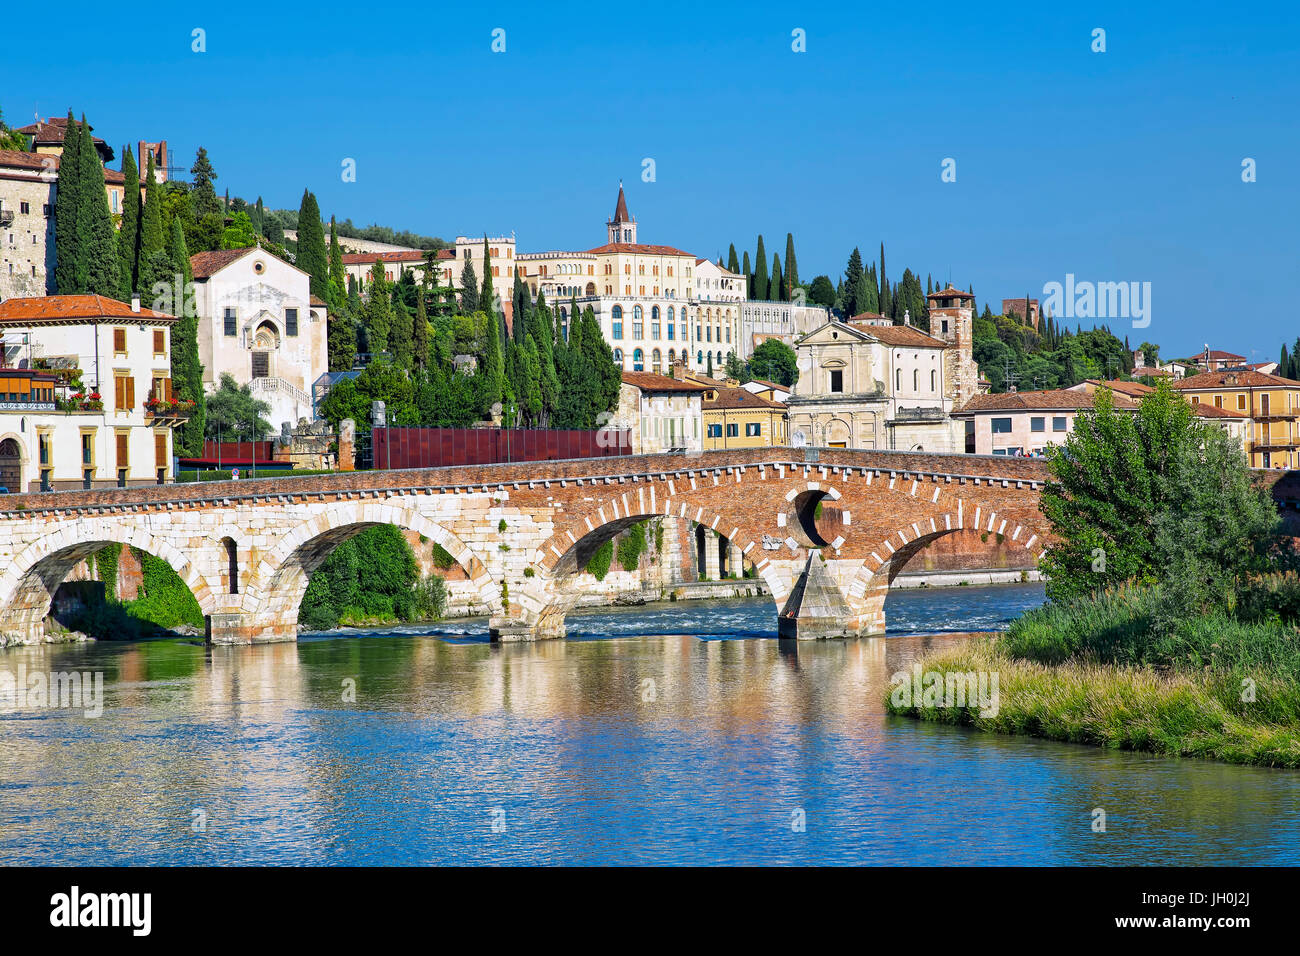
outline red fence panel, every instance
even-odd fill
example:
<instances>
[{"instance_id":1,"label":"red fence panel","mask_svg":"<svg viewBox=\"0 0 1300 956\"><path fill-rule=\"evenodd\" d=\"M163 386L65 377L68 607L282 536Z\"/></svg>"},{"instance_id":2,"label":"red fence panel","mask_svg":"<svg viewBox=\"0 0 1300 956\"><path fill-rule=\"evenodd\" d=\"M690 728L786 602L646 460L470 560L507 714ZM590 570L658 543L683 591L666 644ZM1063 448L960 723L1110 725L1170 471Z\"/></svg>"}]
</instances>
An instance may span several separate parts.
<instances>
[{"instance_id":1,"label":"red fence panel","mask_svg":"<svg viewBox=\"0 0 1300 956\"><path fill-rule=\"evenodd\" d=\"M401 469L458 466L511 462L541 461L631 454L630 430L605 429L600 432L572 429L528 429L405 427L373 428L371 442L373 467L377 469ZM244 443L245 454L252 443Z\"/></svg>"}]
</instances>

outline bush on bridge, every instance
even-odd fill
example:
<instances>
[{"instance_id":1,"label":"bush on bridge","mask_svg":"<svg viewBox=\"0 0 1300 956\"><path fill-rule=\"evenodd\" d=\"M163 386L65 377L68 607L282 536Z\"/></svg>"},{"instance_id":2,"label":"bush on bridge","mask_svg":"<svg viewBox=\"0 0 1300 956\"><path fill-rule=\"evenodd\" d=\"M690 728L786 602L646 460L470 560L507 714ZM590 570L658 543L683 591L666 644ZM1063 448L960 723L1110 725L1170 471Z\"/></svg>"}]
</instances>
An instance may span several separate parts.
<instances>
[{"instance_id":1,"label":"bush on bridge","mask_svg":"<svg viewBox=\"0 0 1300 956\"><path fill-rule=\"evenodd\" d=\"M339 625L439 619L446 611L446 589L442 579L435 576L421 581L413 551L401 531L390 524L368 528L339 545L311 575L300 609L299 622L311 630L325 630Z\"/></svg>"}]
</instances>

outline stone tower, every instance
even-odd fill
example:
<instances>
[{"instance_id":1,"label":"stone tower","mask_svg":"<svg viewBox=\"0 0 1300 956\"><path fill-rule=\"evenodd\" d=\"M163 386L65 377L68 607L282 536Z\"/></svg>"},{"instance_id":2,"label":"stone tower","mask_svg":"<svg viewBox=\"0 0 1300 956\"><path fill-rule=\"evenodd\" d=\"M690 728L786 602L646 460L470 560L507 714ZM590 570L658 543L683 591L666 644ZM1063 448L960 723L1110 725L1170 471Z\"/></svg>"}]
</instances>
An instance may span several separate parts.
<instances>
[{"instance_id":1,"label":"stone tower","mask_svg":"<svg viewBox=\"0 0 1300 956\"><path fill-rule=\"evenodd\" d=\"M629 215L622 184L620 181L615 213L612 219L607 222L608 236L609 243L637 243L637 228L635 218Z\"/></svg>"},{"instance_id":2,"label":"stone tower","mask_svg":"<svg viewBox=\"0 0 1300 956\"><path fill-rule=\"evenodd\" d=\"M974 296L950 286L927 295L930 317L930 334L946 342L949 346L944 353L944 396L954 410L962 407L978 393L979 370L972 357Z\"/></svg>"}]
</instances>

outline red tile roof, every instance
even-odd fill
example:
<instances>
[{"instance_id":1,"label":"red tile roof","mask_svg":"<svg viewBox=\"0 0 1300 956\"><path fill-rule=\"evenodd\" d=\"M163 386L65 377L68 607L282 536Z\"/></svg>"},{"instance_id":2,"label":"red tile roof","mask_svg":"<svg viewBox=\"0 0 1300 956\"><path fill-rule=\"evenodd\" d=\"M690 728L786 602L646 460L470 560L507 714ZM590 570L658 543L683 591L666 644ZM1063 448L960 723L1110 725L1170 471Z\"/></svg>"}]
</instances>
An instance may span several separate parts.
<instances>
[{"instance_id":1,"label":"red tile roof","mask_svg":"<svg viewBox=\"0 0 1300 956\"><path fill-rule=\"evenodd\" d=\"M710 401L706 398L703 404L704 410L715 409L726 409L775 410L784 411L787 406L783 403L766 399L742 388L725 386L717 389L716 398Z\"/></svg>"},{"instance_id":2,"label":"red tile roof","mask_svg":"<svg viewBox=\"0 0 1300 956\"><path fill-rule=\"evenodd\" d=\"M1000 411L1058 410L1091 410L1094 406L1094 396L1088 393L1065 390L1045 390L1008 393L976 395L957 414L982 413ZM1123 395L1113 395L1113 403L1116 408L1133 409L1137 407L1135 403Z\"/></svg>"},{"instance_id":3,"label":"red tile roof","mask_svg":"<svg viewBox=\"0 0 1300 956\"><path fill-rule=\"evenodd\" d=\"M17 168L39 170L49 169L56 175L60 166L61 156L14 150L0 150L0 167ZM104 177L106 182L116 184L124 184L124 176L121 171L104 167Z\"/></svg>"},{"instance_id":4,"label":"red tile roof","mask_svg":"<svg viewBox=\"0 0 1300 956\"><path fill-rule=\"evenodd\" d=\"M707 389L703 386L652 373L623 371L622 376L622 382L636 387L643 391L660 392L684 392L703 393Z\"/></svg>"},{"instance_id":5,"label":"red tile roof","mask_svg":"<svg viewBox=\"0 0 1300 956\"><path fill-rule=\"evenodd\" d=\"M1152 386L1137 382L1114 380L1106 381L1089 379L1084 381L1095 386L1107 388L1115 392L1119 392L1131 397L1140 397L1155 390Z\"/></svg>"},{"instance_id":6,"label":"red tile roof","mask_svg":"<svg viewBox=\"0 0 1300 956\"><path fill-rule=\"evenodd\" d=\"M22 324L52 322L75 322L95 318L117 318L135 321L143 320L171 322L176 320L174 316L142 307L138 312L132 310L132 305L98 295L56 295L52 296L10 298L0 303L0 323Z\"/></svg>"},{"instance_id":7,"label":"red tile roof","mask_svg":"<svg viewBox=\"0 0 1300 956\"><path fill-rule=\"evenodd\" d=\"M345 265L372 264L377 261L386 262L421 262L425 260L426 253L421 250L411 250L407 251L358 253L342 254L342 260ZM453 250L437 250L436 259L441 260L455 259L455 255Z\"/></svg>"},{"instance_id":8,"label":"red tile roof","mask_svg":"<svg viewBox=\"0 0 1300 956\"><path fill-rule=\"evenodd\" d=\"M886 345L903 347L946 348L948 343L931 336L912 326L902 325L881 326L851 323L854 328L875 338Z\"/></svg>"},{"instance_id":9,"label":"red tile roof","mask_svg":"<svg viewBox=\"0 0 1300 956\"><path fill-rule=\"evenodd\" d=\"M1246 419L1250 416L1243 412L1239 412L1221 408L1205 403L1192 403L1192 408L1195 415L1199 417L1208 418L1227 418Z\"/></svg>"},{"instance_id":10,"label":"red tile roof","mask_svg":"<svg viewBox=\"0 0 1300 956\"><path fill-rule=\"evenodd\" d=\"M191 268L194 279L198 280L210 278L216 272L256 249L256 246L236 249L205 251L193 254L190 258Z\"/></svg>"},{"instance_id":11,"label":"red tile roof","mask_svg":"<svg viewBox=\"0 0 1300 956\"><path fill-rule=\"evenodd\" d=\"M684 251L671 246L627 243L611 243L585 251L591 254L608 254L612 253L654 255L687 256L694 258L693 254Z\"/></svg>"},{"instance_id":12,"label":"red tile roof","mask_svg":"<svg viewBox=\"0 0 1300 956\"><path fill-rule=\"evenodd\" d=\"M1172 388L1179 390L1199 390L1223 388L1277 387L1300 388L1300 382L1284 378L1276 375L1250 370L1204 372L1172 382Z\"/></svg>"},{"instance_id":13,"label":"red tile roof","mask_svg":"<svg viewBox=\"0 0 1300 956\"><path fill-rule=\"evenodd\" d=\"M928 299L945 298L974 299L973 295L967 292L949 286L944 289L930 293L927 297Z\"/></svg>"}]
</instances>

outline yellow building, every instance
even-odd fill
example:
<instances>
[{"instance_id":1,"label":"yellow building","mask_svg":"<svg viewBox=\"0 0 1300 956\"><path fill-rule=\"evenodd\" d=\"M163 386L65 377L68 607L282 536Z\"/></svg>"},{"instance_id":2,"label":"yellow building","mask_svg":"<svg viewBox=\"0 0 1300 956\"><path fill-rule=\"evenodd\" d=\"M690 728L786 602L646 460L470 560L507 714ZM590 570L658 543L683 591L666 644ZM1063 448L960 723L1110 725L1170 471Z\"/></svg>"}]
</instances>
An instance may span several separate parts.
<instances>
[{"instance_id":1,"label":"yellow building","mask_svg":"<svg viewBox=\"0 0 1300 956\"><path fill-rule=\"evenodd\" d=\"M1174 382L1171 386L1194 404L1202 404L1249 417L1251 425L1243 444L1250 466L1260 468L1297 468L1300 463L1300 382L1253 370L1208 371Z\"/></svg>"},{"instance_id":2,"label":"yellow building","mask_svg":"<svg viewBox=\"0 0 1300 956\"><path fill-rule=\"evenodd\" d=\"M788 445L788 417L784 403L772 399L770 390L764 393L756 394L740 386L736 379L719 380L686 371L679 365L675 371L683 380L703 387L702 422L704 428L703 449L710 450Z\"/></svg>"}]
</instances>

